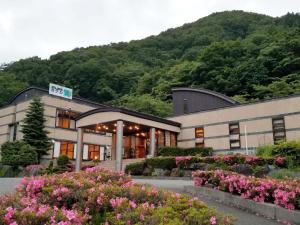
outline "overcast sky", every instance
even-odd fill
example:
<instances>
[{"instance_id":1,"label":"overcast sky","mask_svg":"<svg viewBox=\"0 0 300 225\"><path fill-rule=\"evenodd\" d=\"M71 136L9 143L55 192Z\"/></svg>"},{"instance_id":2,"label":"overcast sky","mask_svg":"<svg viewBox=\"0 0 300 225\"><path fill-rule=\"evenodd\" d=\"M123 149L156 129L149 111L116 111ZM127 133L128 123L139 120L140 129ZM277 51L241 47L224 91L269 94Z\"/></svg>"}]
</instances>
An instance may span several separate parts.
<instances>
[{"instance_id":1,"label":"overcast sky","mask_svg":"<svg viewBox=\"0 0 300 225\"><path fill-rule=\"evenodd\" d=\"M290 12L300 12L300 0L181 0L0 0L0 63L8 62L33 56L38 56L42 58L47 58L51 55L61 51L70 50L76 47L84 47L95 45L107 44L112 42L127 41L134 39L140 39L153 34L157 34L169 28L179 26L185 23L191 22L215 12L234 9L261 13L273 16L280 16Z\"/></svg>"}]
</instances>

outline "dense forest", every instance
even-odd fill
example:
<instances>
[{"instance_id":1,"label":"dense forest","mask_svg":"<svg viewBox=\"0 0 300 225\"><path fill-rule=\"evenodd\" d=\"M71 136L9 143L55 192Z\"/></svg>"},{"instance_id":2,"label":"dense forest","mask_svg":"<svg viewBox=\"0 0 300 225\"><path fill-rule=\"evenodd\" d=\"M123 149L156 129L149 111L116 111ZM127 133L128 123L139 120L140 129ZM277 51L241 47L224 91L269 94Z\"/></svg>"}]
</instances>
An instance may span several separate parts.
<instances>
[{"instance_id":1,"label":"dense forest","mask_svg":"<svg viewBox=\"0 0 300 225\"><path fill-rule=\"evenodd\" d=\"M212 14L197 21L174 29L170 29L156 36L151 36L142 40L117 43L101 46L93 46L86 48L77 48L71 51L61 52L53 55L48 59L33 57L2 65L0 72L0 106L5 105L12 96L24 87L32 85L47 88L50 82L67 86L74 89L76 95L96 101L108 104L121 106L161 116L165 116L171 114L171 88L176 87L200 87L217 91L232 97L241 102L255 101L261 99L282 96L300 92L300 14L289 13L281 17L275 18L264 15L239 11L226 11Z\"/></svg>"}]
</instances>

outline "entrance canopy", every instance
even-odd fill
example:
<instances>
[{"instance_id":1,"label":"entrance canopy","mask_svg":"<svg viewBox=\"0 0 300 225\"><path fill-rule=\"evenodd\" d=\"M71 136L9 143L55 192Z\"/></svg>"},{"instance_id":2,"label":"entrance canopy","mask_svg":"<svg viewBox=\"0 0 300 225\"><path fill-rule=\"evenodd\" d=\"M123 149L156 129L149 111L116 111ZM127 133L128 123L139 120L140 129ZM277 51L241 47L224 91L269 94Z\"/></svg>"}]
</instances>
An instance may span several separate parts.
<instances>
[{"instance_id":1,"label":"entrance canopy","mask_svg":"<svg viewBox=\"0 0 300 225\"><path fill-rule=\"evenodd\" d=\"M80 115L80 116L76 118L76 128L87 128L93 126L95 128L101 126L101 124L105 126L103 132L110 132L114 133L114 127L116 127L116 121L123 121L128 123L128 129L129 129L130 125L139 127L141 129L146 126L170 131L180 133L180 123L158 117L125 109L121 108L111 108L101 108L89 111ZM130 132L130 130L125 129L123 130L126 132Z\"/></svg>"},{"instance_id":2,"label":"entrance canopy","mask_svg":"<svg viewBox=\"0 0 300 225\"><path fill-rule=\"evenodd\" d=\"M180 131L180 123L158 117L121 108L110 107L112 108L101 108L92 110L82 114L76 118L76 126L78 134L77 143L76 168L77 172L81 169L82 143L84 131L88 132L90 131L100 133L112 133L112 151L111 159L116 160L115 165L117 171L122 171L122 159L128 157L151 157L155 155L156 147L159 143L163 142L169 147L172 139L171 137L177 136ZM125 146L124 143L124 137L128 137L125 141ZM134 152L132 154L132 148Z\"/></svg>"}]
</instances>

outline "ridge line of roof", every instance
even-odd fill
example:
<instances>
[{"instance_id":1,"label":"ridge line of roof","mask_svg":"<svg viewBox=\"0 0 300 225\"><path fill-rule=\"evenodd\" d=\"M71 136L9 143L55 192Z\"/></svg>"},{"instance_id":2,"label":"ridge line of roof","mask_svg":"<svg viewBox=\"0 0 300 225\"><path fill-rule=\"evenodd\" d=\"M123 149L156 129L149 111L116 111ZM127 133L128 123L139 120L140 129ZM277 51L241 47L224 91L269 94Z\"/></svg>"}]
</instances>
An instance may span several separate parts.
<instances>
[{"instance_id":1,"label":"ridge line of roof","mask_svg":"<svg viewBox=\"0 0 300 225\"><path fill-rule=\"evenodd\" d=\"M140 118L152 120L158 122L165 123L169 125L180 127L181 125L181 123L170 120L160 117L148 114L135 111L126 108L116 107L108 107L106 108L99 108L91 110L81 114L77 117L75 119L76 121L87 116L91 115L95 113L102 112L118 112L123 113L129 115L140 117Z\"/></svg>"},{"instance_id":2,"label":"ridge line of roof","mask_svg":"<svg viewBox=\"0 0 300 225\"><path fill-rule=\"evenodd\" d=\"M231 98L230 97L218 92L202 88L198 88L184 87L182 87L172 88L172 92L181 91L190 91L199 92L212 95L217 97L221 98L226 101L233 104L240 104L239 102Z\"/></svg>"},{"instance_id":3,"label":"ridge line of roof","mask_svg":"<svg viewBox=\"0 0 300 225\"><path fill-rule=\"evenodd\" d=\"M9 100L8 104L5 105L11 105L16 98L23 93L29 90L34 89L45 92L49 95L51 94L49 94L47 89L35 86L31 86L27 87L18 92L18 93ZM105 107L111 107L104 104L96 102L91 100L76 96L71 97L76 100L77 100L93 104Z\"/></svg>"}]
</instances>

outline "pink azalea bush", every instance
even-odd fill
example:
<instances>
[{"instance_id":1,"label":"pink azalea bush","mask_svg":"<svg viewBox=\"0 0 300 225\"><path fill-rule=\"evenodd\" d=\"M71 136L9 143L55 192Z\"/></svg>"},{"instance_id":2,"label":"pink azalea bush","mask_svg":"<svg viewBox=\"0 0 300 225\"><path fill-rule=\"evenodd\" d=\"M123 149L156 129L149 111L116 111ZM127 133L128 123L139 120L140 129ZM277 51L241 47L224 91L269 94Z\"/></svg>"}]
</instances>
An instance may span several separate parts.
<instances>
[{"instance_id":1,"label":"pink azalea bush","mask_svg":"<svg viewBox=\"0 0 300 225\"><path fill-rule=\"evenodd\" d=\"M208 225L213 224L228 225L232 224L232 218L218 214L215 210L209 208L200 201L196 199L190 199L185 196L175 193L162 191L150 186L146 186L135 184L130 177L126 176L122 173L117 173L101 169L97 167L93 167L79 173L75 172L27 178L23 179L15 194L11 195L7 195L0 198L0 225L35 225L42 224L57 225L102 224L106 225L137 224L144 224L153 225L157 224L192 225Z\"/></svg>"},{"instance_id":2,"label":"pink azalea bush","mask_svg":"<svg viewBox=\"0 0 300 225\"><path fill-rule=\"evenodd\" d=\"M239 174L232 172L220 170L216 170L214 171L197 171L193 173L193 177L195 186L200 186L208 184L213 185L214 188L234 194L239 195L243 198L250 199L260 202L266 202L273 203L279 206L292 210L296 209L300 209L300 182L297 180L288 180L266 179L261 178L249 177Z\"/></svg>"}]
</instances>

